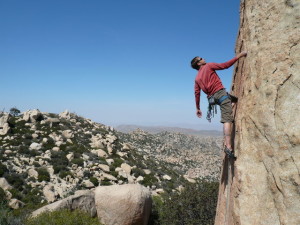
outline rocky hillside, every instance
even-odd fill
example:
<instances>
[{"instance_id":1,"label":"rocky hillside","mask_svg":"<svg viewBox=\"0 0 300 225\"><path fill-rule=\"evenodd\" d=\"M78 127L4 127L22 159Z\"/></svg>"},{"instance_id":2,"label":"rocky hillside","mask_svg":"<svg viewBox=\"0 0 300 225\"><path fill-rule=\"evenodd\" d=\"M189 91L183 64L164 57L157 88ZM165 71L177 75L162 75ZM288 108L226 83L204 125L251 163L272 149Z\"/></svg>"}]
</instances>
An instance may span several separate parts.
<instances>
[{"instance_id":1,"label":"rocky hillside","mask_svg":"<svg viewBox=\"0 0 300 225\"><path fill-rule=\"evenodd\" d=\"M38 204L42 202L52 202L70 195L80 189L90 189L100 185L139 183L151 189L154 194L179 188L186 181L180 174L154 158L137 151L132 145L121 139L114 129L70 113L66 111L60 114L42 113L38 110L32 110L19 115L13 116L7 113L2 113L0 119L0 196L10 200L9 204L13 208L17 208L25 204Z\"/></svg>"},{"instance_id":2,"label":"rocky hillside","mask_svg":"<svg viewBox=\"0 0 300 225\"><path fill-rule=\"evenodd\" d=\"M123 133L119 133L119 136L124 140L129 143L141 153L149 158L153 159L158 162L162 162L163 164L168 165L179 173L183 173L187 179L191 178L208 177L214 179L218 179L220 174L222 138L210 137L204 137L167 132L167 131L155 134L150 134L142 130L138 129L133 132L128 134Z\"/></svg>"},{"instance_id":3,"label":"rocky hillside","mask_svg":"<svg viewBox=\"0 0 300 225\"><path fill-rule=\"evenodd\" d=\"M300 184L300 106L299 102L300 96L300 0L243 0L241 3L240 28L236 46L236 52L247 50L249 55L244 59L239 61L236 66L232 87L233 94L239 97L235 117L235 133L234 142L237 158L236 162L224 160L222 181L220 185L216 224L253 224L276 225L282 224L295 225L300 224L300 194L299 190Z\"/></svg>"}]
</instances>

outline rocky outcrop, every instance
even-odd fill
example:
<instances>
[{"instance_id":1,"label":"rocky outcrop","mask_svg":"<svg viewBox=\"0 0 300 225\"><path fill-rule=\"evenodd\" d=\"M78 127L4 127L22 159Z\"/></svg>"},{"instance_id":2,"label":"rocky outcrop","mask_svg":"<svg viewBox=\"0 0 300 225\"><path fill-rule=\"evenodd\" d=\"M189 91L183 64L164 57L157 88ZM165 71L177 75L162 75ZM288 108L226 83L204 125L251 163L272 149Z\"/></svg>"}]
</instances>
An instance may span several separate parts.
<instances>
[{"instance_id":1,"label":"rocky outcrop","mask_svg":"<svg viewBox=\"0 0 300 225\"><path fill-rule=\"evenodd\" d=\"M236 46L236 53L245 50L249 53L247 58L240 60L236 66L231 92L238 97L239 101L235 109L234 140L234 147L237 158L235 162L224 159L220 187L217 212L215 224L234 224L249 225L256 224L273 225L282 224L295 225L300 224L300 194L299 190L300 182L300 116L299 112L300 88L300 2L296 0L245 0L241 2L240 28Z\"/></svg>"},{"instance_id":2,"label":"rocky outcrop","mask_svg":"<svg viewBox=\"0 0 300 225\"><path fill-rule=\"evenodd\" d=\"M8 183L6 179L1 177L0 180L0 188L2 188L4 190L8 190L12 189L11 185Z\"/></svg>"},{"instance_id":3,"label":"rocky outcrop","mask_svg":"<svg viewBox=\"0 0 300 225\"><path fill-rule=\"evenodd\" d=\"M134 184L127 184L125 185L116 185L104 187L98 187L95 191L95 202L98 216L102 223L106 225L147 225L151 209L151 192L146 188L140 185Z\"/></svg>"},{"instance_id":4,"label":"rocky outcrop","mask_svg":"<svg viewBox=\"0 0 300 225\"><path fill-rule=\"evenodd\" d=\"M61 200L45 206L33 212L30 216L35 217L47 211L56 211L62 209L66 209L73 210L78 209L87 212L93 217L98 216L102 223L106 225L147 225L151 209L151 191L139 184L126 184L124 185L118 185L98 187L94 190L86 190L78 191L73 195Z\"/></svg>"},{"instance_id":5,"label":"rocky outcrop","mask_svg":"<svg viewBox=\"0 0 300 225\"><path fill-rule=\"evenodd\" d=\"M94 192L86 190L82 190L84 191L78 191L73 195L61 200L45 206L35 211L30 216L35 217L44 212L49 211L54 211L62 209L66 209L73 210L78 209L88 213L92 216L90 217L95 217L97 214L95 206L95 203Z\"/></svg>"},{"instance_id":6,"label":"rocky outcrop","mask_svg":"<svg viewBox=\"0 0 300 225\"><path fill-rule=\"evenodd\" d=\"M23 120L27 122L31 122L34 123L39 120L42 120L43 116L41 112L37 109L33 110L31 110L24 112L23 116Z\"/></svg>"},{"instance_id":7,"label":"rocky outcrop","mask_svg":"<svg viewBox=\"0 0 300 225\"><path fill-rule=\"evenodd\" d=\"M10 117L12 117L7 113L1 113L0 118L0 135L5 135L10 131L10 127L8 122Z\"/></svg>"}]
</instances>

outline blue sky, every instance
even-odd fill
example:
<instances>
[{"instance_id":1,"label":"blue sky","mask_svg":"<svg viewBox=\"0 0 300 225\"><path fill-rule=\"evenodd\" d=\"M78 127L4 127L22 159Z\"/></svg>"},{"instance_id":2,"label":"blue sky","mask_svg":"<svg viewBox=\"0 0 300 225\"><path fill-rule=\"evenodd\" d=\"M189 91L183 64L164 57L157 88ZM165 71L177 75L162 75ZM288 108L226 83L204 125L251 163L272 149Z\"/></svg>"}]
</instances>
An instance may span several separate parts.
<instances>
[{"instance_id":1,"label":"blue sky","mask_svg":"<svg viewBox=\"0 0 300 225\"><path fill-rule=\"evenodd\" d=\"M234 50L239 24L239 0L226 1L220 0L210 1L188 0L155 0L149 1L141 0L115 1L93 0L85 1L29 0L25 1L4 0L0 2L0 58L1 94L0 109L6 111L15 106L21 110L38 109L43 112L60 113L66 109L77 114L108 125L128 124L177 126L201 129L221 129L220 118L218 114L209 125L205 118L200 119L196 118L193 87L196 73L190 66L191 59L198 55L205 58L207 62L224 62L234 57ZM218 72L226 88L230 88L233 68ZM206 96L202 92L201 101L201 108L206 114L207 103Z\"/></svg>"}]
</instances>

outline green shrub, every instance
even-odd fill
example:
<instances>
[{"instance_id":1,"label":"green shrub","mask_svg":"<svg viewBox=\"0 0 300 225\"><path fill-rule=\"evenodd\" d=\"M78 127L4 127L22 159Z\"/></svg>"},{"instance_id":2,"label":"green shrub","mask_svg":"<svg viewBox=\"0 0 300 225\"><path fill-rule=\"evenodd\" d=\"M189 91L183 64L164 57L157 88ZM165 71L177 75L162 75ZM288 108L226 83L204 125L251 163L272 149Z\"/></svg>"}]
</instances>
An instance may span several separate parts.
<instances>
[{"instance_id":1,"label":"green shrub","mask_svg":"<svg viewBox=\"0 0 300 225\"><path fill-rule=\"evenodd\" d=\"M140 181L139 183L145 186L149 186L150 187L158 182L157 178L151 173L152 174L148 174L144 176L144 180Z\"/></svg>"},{"instance_id":2,"label":"green shrub","mask_svg":"<svg viewBox=\"0 0 300 225\"><path fill-rule=\"evenodd\" d=\"M98 179L94 177L90 177L90 181L96 186L100 185L99 184L99 183Z\"/></svg>"},{"instance_id":3,"label":"green shrub","mask_svg":"<svg viewBox=\"0 0 300 225\"><path fill-rule=\"evenodd\" d=\"M22 190L23 189L24 181L24 177L23 179L22 174L10 173L12 174L7 174L5 177L8 183L12 185L15 188L19 190Z\"/></svg>"},{"instance_id":4,"label":"green shrub","mask_svg":"<svg viewBox=\"0 0 300 225\"><path fill-rule=\"evenodd\" d=\"M50 175L46 168L39 168L38 170L37 168L38 176L38 181L40 182L45 181L49 182L50 180Z\"/></svg>"},{"instance_id":5,"label":"green shrub","mask_svg":"<svg viewBox=\"0 0 300 225\"><path fill-rule=\"evenodd\" d=\"M9 191L12 195L12 198L15 198L19 200L22 200L23 196L21 192L19 190L12 188L14 189L10 189Z\"/></svg>"},{"instance_id":6,"label":"green shrub","mask_svg":"<svg viewBox=\"0 0 300 225\"><path fill-rule=\"evenodd\" d=\"M123 162L124 162L122 159L118 158L114 158L114 161L111 166L115 168L120 167Z\"/></svg>"},{"instance_id":7,"label":"green shrub","mask_svg":"<svg viewBox=\"0 0 300 225\"><path fill-rule=\"evenodd\" d=\"M187 184L184 190L180 194L179 192L167 194L162 195L162 199L156 198L153 199L153 204L151 218L151 225L158 224L162 225L177 224L189 224L194 225L203 224L207 225L214 224L214 219L216 211L218 192L218 182L211 182L204 180L202 180L195 184Z\"/></svg>"},{"instance_id":8,"label":"green shrub","mask_svg":"<svg viewBox=\"0 0 300 225\"><path fill-rule=\"evenodd\" d=\"M41 165L36 161L34 161L33 164L35 167L40 167Z\"/></svg>"},{"instance_id":9,"label":"green shrub","mask_svg":"<svg viewBox=\"0 0 300 225\"><path fill-rule=\"evenodd\" d=\"M67 165L53 165L54 173L56 174L61 172L62 171L68 171Z\"/></svg>"},{"instance_id":10,"label":"green shrub","mask_svg":"<svg viewBox=\"0 0 300 225\"><path fill-rule=\"evenodd\" d=\"M40 155L36 150L31 150L29 153L31 157L34 157Z\"/></svg>"},{"instance_id":11,"label":"green shrub","mask_svg":"<svg viewBox=\"0 0 300 225\"><path fill-rule=\"evenodd\" d=\"M25 225L84 225L101 225L97 217L95 218L90 217L89 213L82 212L78 210L72 211L72 212L66 209L65 209L57 211L43 213L38 216L37 217L28 219L25 223Z\"/></svg>"},{"instance_id":12,"label":"green shrub","mask_svg":"<svg viewBox=\"0 0 300 225\"><path fill-rule=\"evenodd\" d=\"M84 160L81 158L76 158L72 159L71 163L73 164L77 164L77 165L82 167L84 164Z\"/></svg>"},{"instance_id":13,"label":"green shrub","mask_svg":"<svg viewBox=\"0 0 300 225\"><path fill-rule=\"evenodd\" d=\"M69 162L67 158L66 157L66 153L61 151L60 152L52 151L51 152L51 162L50 162L53 166L54 172L55 174L60 172L61 171L68 171L68 169L67 167Z\"/></svg>"},{"instance_id":14,"label":"green shrub","mask_svg":"<svg viewBox=\"0 0 300 225\"><path fill-rule=\"evenodd\" d=\"M2 201L3 202L5 200L6 196L5 192L0 186L0 205Z\"/></svg>"},{"instance_id":15,"label":"green shrub","mask_svg":"<svg viewBox=\"0 0 300 225\"><path fill-rule=\"evenodd\" d=\"M26 202L26 207L30 206L28 205L33 206L30 208L35 208L33 207L41 203L42 197L41 190L37 189L39 188L34 188L32 189L26 194L22 200L25 204Z\"/></svg>"},{"instance_id":16,"label":"green shrub","mask_svg":"<svg viewBox=\"0 0 300 225\"><path fill-rule=\"evenodd\" d=\"M30 155L30 152L29 147L27 146L21 145L19 148L18 152L19 154ZM29 143L28 145L30 144L30 140Z\"/></svg>"},{"instance_id":17,"label":"green shrub","mask_svg":"<svg viewBox=\"0 0 300 225\"><path fill-rule=\"evenodd\" d=\"M90 178L92 175L90 171L86 170L82 173L84 174L83 177Z\"/></svg>"},{"instance_id":18,"label":"green shrub","mask_svg":"<svg viewBox=\"0 0 300 225\"><path fill-rule=\"evenodd\" d=\"M145 174L144 170L141 169L137 167L138 168L134 168L133 167L132 172L135 176L135 177L144 176Z\"/></svg>"},{"instance_id":19,"label":"green shrub","mask_svg":"<svg viewBox=\"0 0 300 225\"><path fill-rule=\"evenodd\" d=\"M110 174L115 177L117 178L118 176L118 172L114 171L110 171Z\"/></svg>"},{"instance_id":20,"label":"green shrub","mask_svg":"<svg viewBox=\"0 0 300 225\"><path fill-rule=\"evenodd\" d=\"M27 180L27 182L36 182L36 178L34 177L29 177Z\"/></svg>"},{"instance_id":21,"label":"green shrub","mask_svg":"<svg viewBox=\"0 0 300 225\"><path fill-rule=\"evenodd\" d=\"M1 178L4 174L4 173L8 172L8 170L6 166L0 162L0 176Z\"/></svg>"},{"instance_id":22,"label":"green shrub","mask_svg":"<svg viewBox=\"0 0 300 225\"><path fill-rule=\"evenodd\" d=\"M20 110L15 107L11 108L9 113L13 116L14 116L14 117L19 115L21 112Z\"/></svg>"},{"instance_id":23,"label":"green shrub","mask_svg":"<svg viewBox=\"0 0 300 225\"><path fill-rule=\"evenodd\" d=\"M63 179L64 178L69 175L72 177L73 177L73 174L69 171L60 171L59 176L59 177Z\"/></svg>"},{"instance_id":24,"label":"green shrub","mask_svg":"<svg viewBox=\"0 0 300 225\"><path fill-rule=\"evenodd\" d=\"M113 184L109 181L111 180L109 180L105 178L105 179L101 181L101 186L108 186Z\"/></svg>"},{"instance_id":25,"label":"green shrub","mask_svg":"<svg viewBox=\"0 0 300 225\"><path fill-rule=\"evenodd\" d=\"M6 202L0 202L0 224L3 225L23 225L22 221L21 223L21 218L17 217L14 215L12 210L8 207Z\"/></svg>"}]
</instances>

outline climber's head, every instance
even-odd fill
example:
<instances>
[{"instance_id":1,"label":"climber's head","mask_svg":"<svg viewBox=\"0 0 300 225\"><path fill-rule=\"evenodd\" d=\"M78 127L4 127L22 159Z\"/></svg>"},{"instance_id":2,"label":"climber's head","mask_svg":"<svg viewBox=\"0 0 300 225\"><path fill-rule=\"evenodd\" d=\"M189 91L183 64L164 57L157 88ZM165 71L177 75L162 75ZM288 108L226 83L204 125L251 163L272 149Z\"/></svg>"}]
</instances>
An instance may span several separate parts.
<instances>
[{"instance_id":1,"label":"climber's head","mask_svg":"<svg viewBox=\"0 0 300 225\"><path fill-rule=\"evenodd\" d=\"M202 58L198 56L197 56L193 58L191 62L191 67L197 70L199 70L201 66L206 64L206 63L205 59Z\"/></svg>"}]
</instances>

